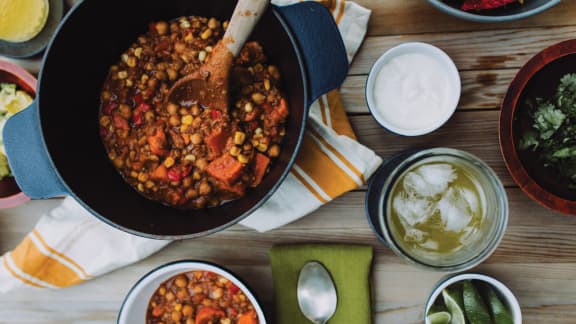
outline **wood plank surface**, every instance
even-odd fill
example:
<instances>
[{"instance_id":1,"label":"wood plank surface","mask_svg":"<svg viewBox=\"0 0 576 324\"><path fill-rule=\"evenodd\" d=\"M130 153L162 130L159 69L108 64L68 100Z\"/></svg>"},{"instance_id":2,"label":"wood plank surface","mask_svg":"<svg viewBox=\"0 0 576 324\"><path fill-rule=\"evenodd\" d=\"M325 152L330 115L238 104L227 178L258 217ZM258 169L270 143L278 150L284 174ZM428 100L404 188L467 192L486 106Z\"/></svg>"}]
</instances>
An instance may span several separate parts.
<instances>
[{"instance_id":1,"label":"wood plank surface","mask_svg":"<svg viewBox=\"0 0 576 324\"><path fill-rule=\"evenodd\" d=\"M533 55L547 46L576 36L576 0L566 0L556 7L542 14L514 22L498 24L480 24L462 21L439 12L422 0L356 0L373 11L366 40L351 67L349 75L341 89L342 97L359 140L385 159L405 150L415 148L444 146L465 150L483 159L497 174L506 186L509 203L509 224L502 242L493 255L474 271L490 274L508 285L517 296L521 304L525 323L574 323L576 310L576 217L558 214L536 204L517 187L507 172L498 147L498 124L499 106L509 84L520 67ZM374 323L422 323L424 303L432 288L445 274L427 271L407 264L380 243L368 224L364 210L365 187L346 194L296 222L266 233L258 233L239 225L205 238L175 242L152 257L81 285L61 290L35 290L23 289L0 296L0 323L114 323L122 301L130 287L143 275L159 265L179 259L201 259L221 264L238 274L260 297L268 313L273 312L273 288L268 253L272 245L311 242L364 244L373 246L375 253L372 281ZM439 46L453 58L460 71L463 92L457 112L443 127L429 135L418 137L404 137L391 134L380 127L368 112L364 96L364 88L368 71L376 59L390 47L406 41L424 41ZM0 253L9 251L31 230L41 214L57 206L61 199L34 201L19 207L0 211Z\"/></svg>"}]
</instances>

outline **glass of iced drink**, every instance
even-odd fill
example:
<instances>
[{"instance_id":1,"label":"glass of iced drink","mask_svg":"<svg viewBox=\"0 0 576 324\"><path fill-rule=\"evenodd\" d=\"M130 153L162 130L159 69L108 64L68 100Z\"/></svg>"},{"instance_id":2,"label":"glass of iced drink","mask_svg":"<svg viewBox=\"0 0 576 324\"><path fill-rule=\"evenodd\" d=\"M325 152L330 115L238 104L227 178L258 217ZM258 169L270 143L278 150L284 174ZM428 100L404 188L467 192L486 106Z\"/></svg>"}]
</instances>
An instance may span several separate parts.
<instances>
[{"instance_id":1,"label":"glass of iced drink","mask_svg":"<svg viewBox=\"0 0 576 324\"><path fill-rule=\"evenodd\" d=\"M508 221L508 205L506 193L501 182L491 168L475 156L459 150L444 148L433 148L412 153L392 166L383 186L379 213L380 223L384 238L393 251L412 263L431 269L450 272L466 270L477 265L487 258L496 248L502 239Z\"/></svg>"}]
</instances>

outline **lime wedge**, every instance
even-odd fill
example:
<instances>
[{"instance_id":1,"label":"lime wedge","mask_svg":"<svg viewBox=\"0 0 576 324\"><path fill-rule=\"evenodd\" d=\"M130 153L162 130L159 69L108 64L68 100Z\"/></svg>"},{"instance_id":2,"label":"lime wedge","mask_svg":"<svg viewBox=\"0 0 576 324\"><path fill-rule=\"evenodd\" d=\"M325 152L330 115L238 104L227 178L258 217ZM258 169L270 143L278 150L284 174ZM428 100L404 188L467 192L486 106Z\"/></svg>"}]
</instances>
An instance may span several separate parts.
<instances>
[{"instance_id":1,"label":"lime wedge","mask_svg":"<svg viewBox=\"0 0 576 324\"><path fill-rule=\"evenodd\" d=\"M450 322L452 317L449 312L443 311L442 312L438 312L428 315L427 318L430 324L450 324Z\"/></svg>"},{"instance_id":2,"label":"lime wedge","mask_svg":"<svg viewBox=\"0 0 576 324\"><path fill-rule=\"evenodd\" d=\"M486 300L488 301L490 310L492 314L495 324L514 324L510 313L508 309L502 302L498 296L493 288L489 285L485 284L481 286L481 291Z\"/></svg>"},{"instance_id":3,"label":"lime wedge","mask_svg":"<svg viewBox=\"0 0 576 324\"><path fill-rule=\"evenodd\" d=\"M486 324L493 323L489 312L481 296L476 288L469 279L463 282L463 298L465 314L470 324Z\"/></svg>"},{"instance_id":4,"label":"lime wedge","mask_svg":"<svg viewBox=\"0 0 576 324\"><path fill-rule=\"evenodd\" d=\"M455 287L447 288L442 291L444 302L451 315L451 324L465 324L465 318L463 308L462 291L459 286Z\"/></svg>"}]
</instances>

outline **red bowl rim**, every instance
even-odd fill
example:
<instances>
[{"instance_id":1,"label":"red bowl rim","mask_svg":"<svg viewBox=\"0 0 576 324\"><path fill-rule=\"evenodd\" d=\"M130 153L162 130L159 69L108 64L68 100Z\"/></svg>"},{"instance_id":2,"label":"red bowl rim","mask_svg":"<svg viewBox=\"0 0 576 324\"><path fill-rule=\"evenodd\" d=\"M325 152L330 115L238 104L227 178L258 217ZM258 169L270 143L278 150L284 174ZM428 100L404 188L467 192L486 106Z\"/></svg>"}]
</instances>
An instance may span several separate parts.
<instances>
[{"instance_id":1,"label":"red bowl rim","mask_svg":"<svg viewBox=\"0 0 576 324\"><path fill-rule=\"evenodd\" d=\"M566 199L558 196L546 190L534 180L528 173L519 159L514 140L513 131L513 123L519 99L529 81L540 71L550 63L566 56L576 54L576 38L558 43L548 47L537 54L528 61L519 71L511 83L502 102L499 121L499 140L501 153L507 168L513 179L526 194L532 199L542 205L553 210L566 214L576 215L576 201Z\"/></svg>"},{"instance_id":2,"label":"red bowl rim","mask_svg":"<svg viewBox=\"0 0 576 324\"><path fill-rule=\"evenodd\" d=\"M0 60L0 70L7 72L20 80L30 88L35 90L37 86L37 79L31 74L21 67L12 63L6 61ZM5 197L0 198L0 209L16 207L30 200L31 199L22 192L20 192L13 195Z\"/></svg>"}]
</instances>

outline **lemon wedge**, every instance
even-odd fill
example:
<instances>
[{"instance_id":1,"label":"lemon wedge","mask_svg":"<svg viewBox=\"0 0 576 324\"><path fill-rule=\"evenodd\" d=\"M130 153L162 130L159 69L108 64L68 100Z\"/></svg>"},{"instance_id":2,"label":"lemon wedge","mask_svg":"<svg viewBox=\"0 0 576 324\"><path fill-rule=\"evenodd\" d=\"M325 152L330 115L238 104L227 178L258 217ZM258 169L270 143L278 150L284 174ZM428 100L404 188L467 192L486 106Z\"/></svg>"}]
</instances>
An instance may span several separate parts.
<instances>
[{"instance_id":1,"label":"lemon wedge","mask_svg":"<svg viewBox=\"0 0 576 324\"><path fill-rule=\"evenodd\" d=\"M49 8L48 0L0 0L0 39L11 42L24 42L33 38L41 32L48 18Z\"/></svg>"}]
</instances>

